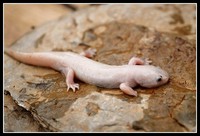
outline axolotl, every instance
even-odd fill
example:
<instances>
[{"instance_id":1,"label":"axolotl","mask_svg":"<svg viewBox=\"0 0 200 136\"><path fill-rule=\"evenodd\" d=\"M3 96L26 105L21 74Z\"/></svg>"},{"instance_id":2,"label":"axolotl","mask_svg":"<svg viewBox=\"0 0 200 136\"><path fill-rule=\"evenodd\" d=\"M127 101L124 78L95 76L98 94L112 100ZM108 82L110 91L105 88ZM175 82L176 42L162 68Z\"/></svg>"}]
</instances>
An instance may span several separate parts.
<instances>
[{"instance_id":1,"label":"axolotl","mask_svg":"<svg viewBox=\"0 0 200 136\"><path fill-rule=\"evenodd\" d=\"M86 51L79 54L72 52L43 52L27 53L14 51L10 49L6 49L5 52L12 57L21 62L27 64L41 66L45 67L49 67L61 72L66 76L67 91L71 88L74 92L79 88L79 84L74 82L75 77L82 81L86 83L95 85L100 87L109 88L119 88L126 94L134 96L137 96L137 92L132 89L138 85L148 88L157 87L164 84L168 82L169 76L167 72L158 67L149 64L150 61L148 60L141 59L137 57L132 57L129 61L127 65L109 65L98 62L88 58L94 56L94 50L91 49Z\"/></svg>"}]
</instances>

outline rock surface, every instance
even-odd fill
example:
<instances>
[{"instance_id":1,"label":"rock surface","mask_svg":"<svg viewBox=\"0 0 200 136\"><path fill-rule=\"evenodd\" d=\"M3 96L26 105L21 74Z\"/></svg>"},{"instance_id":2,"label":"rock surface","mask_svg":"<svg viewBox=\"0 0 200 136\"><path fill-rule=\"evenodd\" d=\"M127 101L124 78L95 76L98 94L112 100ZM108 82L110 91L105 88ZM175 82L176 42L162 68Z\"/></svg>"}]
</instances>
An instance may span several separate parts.
<instances>
[{"instance_id":1,"label":"rock surface","mask_svg":"<svg viewBox=\"0 0 200 136\"><path fill-rule=\"evenodd\" d=\"M81 10L70 15L44 25L36 29L19 40L12 46L13 49L26 52L45 51L69 51L80 52L88 47L97 48L97 54L93 59L100 62L112 65L117 65L126 64L133 55L140 57L149 58L153 61L153 65L159 66L170 74L170 82L163 86L156 88L148 89L137 86L138 97L132 97L124 94L118 89L106 89L87 84L77 80L80 85L80 90L75 93L71 92L66 92L66 86L64 76L55 70L27 65L20 63L6 55L4 57L4 90L8 91L16 102L21 106L32 113L35 119L45 128L50 131L84 132L109 131L138 132L136 131L158 132L162 131L169 132L175 132L196 131L196 41L195 37L196 33L196 9L195 5L141 5L105 5Z\"/></svg>"},{"instance_id":2,"label":"rock surface","mask_svg":"<svg viewBox=\"0 0 200 136\"><path fill-rule=\"evenodd\" d=\"M71 12L71 10L62 5L54 4L6 4L8 3L4 4L4 46L5 48L9 46L16 41L26 33L30 32L38 26L44 23L45 22L58 18L63 15L66 15ZM15 103L9 93L5 93L3 101L4 101L4 131L7 132L30 132L45 131L37 121L33 119L33 117L30 112L26 111L26 110Z\"/></svg>"},{"instance_id":3,"label":"rock surface","mask_svg":"<svg viewBox=\"0 0 200 136\"><path fill-rule=\"evenodd\" d=\"M8 92L5 91L4 100L4 120L6 123L4 125L4 131L7 132L44 132L49 130L46 130L35 121L31 115L30 112L21 107L20 107L13 101L11 96L10 96Z\"/></svg>"}]
</instances>

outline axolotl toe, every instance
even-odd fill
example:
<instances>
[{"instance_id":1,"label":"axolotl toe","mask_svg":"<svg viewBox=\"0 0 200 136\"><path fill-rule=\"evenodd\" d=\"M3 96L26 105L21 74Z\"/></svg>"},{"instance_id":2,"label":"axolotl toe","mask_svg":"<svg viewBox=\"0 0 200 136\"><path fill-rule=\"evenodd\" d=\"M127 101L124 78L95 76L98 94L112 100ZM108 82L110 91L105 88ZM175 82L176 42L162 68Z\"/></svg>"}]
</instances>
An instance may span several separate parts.
<instances>
[{"instance_id":1,"label":"axolotl toe","mask_svg":"<svg viewBox=\"0 0 200 136\"><path fill-rule=\"evenodd\" d=\"M6 49L5 52L9 55L17 60L26 64L34 65L38 66L49 67L61 72L66 76L67 92L70 88L75 92L76 89L79 89L79 84L74 82L75 77L86 83L95 85L100 87L111 88L119 88L125 93L129 95L137 96L137 92L133 90L133 87L139 85L143 87L149 88L156 87L160 86L168 82L169 76L167 72L158 67L149 64L150 61L141 59L136 57L131 58L128 64L119 66L115 65L109 65L100 63L86 57L93 57L95 50L88 50L80 55L72 52L42 52L28 53L16 52L10 49Z\"/></svg>"}]
</instances>

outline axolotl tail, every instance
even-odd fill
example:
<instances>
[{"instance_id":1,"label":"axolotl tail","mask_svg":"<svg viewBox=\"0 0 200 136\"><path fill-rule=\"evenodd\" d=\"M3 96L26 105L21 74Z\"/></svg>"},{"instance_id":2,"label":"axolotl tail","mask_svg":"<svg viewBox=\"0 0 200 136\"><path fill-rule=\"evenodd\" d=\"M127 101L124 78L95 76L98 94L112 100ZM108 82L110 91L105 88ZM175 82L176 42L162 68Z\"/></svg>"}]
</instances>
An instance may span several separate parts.
<instances>
[{"instance_id":1,"label":"axolotl tail","mask_svg":"<svg viewBox=\"0 0 200 136\"><path fill-rule=\"evenodd\" d=\"M23 63L33 65L48 67L52 67L51 66L54 62L55 64L56 58L57 57L53 57L55 56L49 54L48 52L44 53L44 52L42 53L38 52L34 53L30 53L16 52L11 49L5 49L5 53L15 59Z\"/></svg>"}]
</instances>

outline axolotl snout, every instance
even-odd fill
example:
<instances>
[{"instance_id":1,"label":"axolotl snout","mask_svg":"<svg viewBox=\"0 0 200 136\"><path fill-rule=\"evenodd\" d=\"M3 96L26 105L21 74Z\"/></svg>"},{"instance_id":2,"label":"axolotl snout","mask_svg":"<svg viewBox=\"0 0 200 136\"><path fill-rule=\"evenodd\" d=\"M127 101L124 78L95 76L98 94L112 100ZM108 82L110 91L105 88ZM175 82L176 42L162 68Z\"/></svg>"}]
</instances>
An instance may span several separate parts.
<instances>
[{"instance_id":1,"label":"axolotl snout","mask_svg":"<svg viewBox=\"0 0 200 136\"><path fill-rule=\"evenodd\" d=\"M143 73L139 75L137 74L135 75L137 75L135 79L135 80L140 86L148 88L156 87L164 84L169 80L169 76L167 72L158 67L153 66L149 65L145 65L145 66L138 65L137 68L138 66L138 72L141 71L140 73Z\"/></svg>"},{"instance_id":2,"label":"axolotl snout","mask_svg":"<svg viewBox=\"0 0 200 136\"><path fill-rule=\"evenodd\" d=\"M155 66L149 65L150 61L141 59L136 57L131 58L128 65L119 65L121 66L103 64L99 62L94 61L86 57L92 57L94 54L94 50L88 50L84 52L80 55L72 52L44 52L28 53L16 52L10 49L5 50L6 53L21 62L28 64L47 67L50 67L63 73L66 77L67 91L71 88L75 92L76 89L79 89L79 84L74 83L74 76L84 82L95 85L100 87L111 88L119 88L125 93L129 95L137 96L137 92L132 89L134 87L138 85L148 88L157 87L164 84L168 82L169 78L168 73L160 68Z\"/></svg>"}]
</instances>

